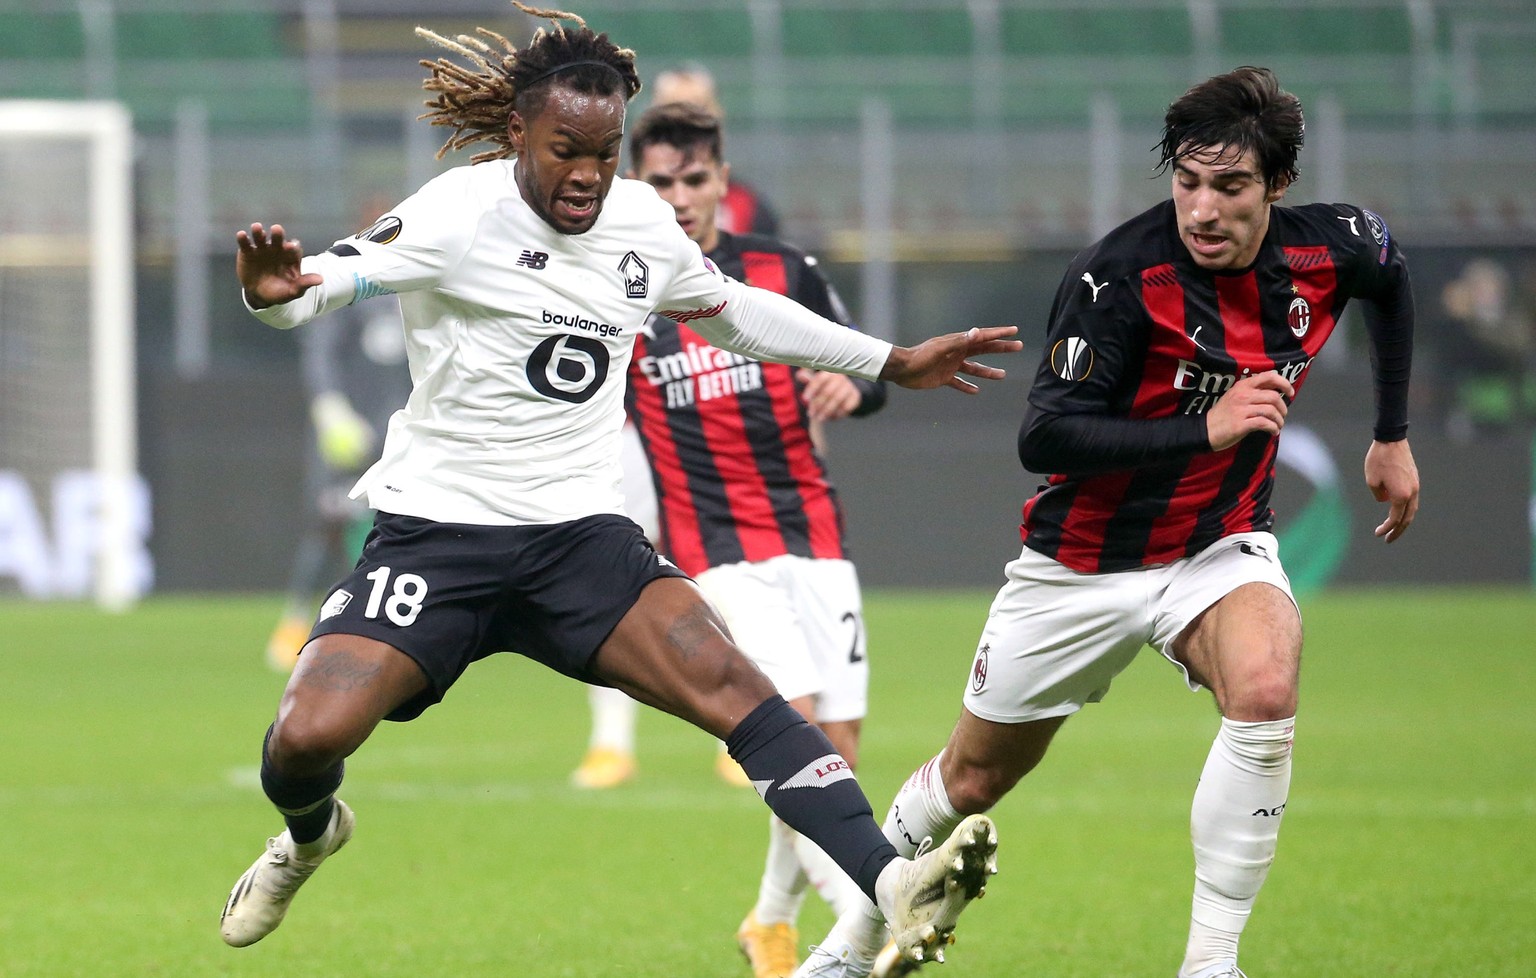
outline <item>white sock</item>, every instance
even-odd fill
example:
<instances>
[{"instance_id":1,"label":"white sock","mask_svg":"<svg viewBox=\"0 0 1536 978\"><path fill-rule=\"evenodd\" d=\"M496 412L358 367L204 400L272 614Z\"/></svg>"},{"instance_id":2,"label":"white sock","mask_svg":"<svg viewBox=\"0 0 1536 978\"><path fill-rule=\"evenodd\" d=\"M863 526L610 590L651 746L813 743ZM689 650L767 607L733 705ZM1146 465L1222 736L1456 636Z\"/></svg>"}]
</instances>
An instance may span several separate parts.
<instances>
[{"instance_id":1,"label":"white sock","mask_svg":"<svg viewBox=\"0 0 1536 978\"><path fill-rule=\"evenodd\" d=\"M799 864L806 878L832 910L838 917L850 910L861 910L868 902L856 883L814 842L798 832L793 834L792 844Z\"/></svg>"},{"instance_id":2,"label":"white sock","mask_svg":"<svg viewBox=\"0 0 1536 978\"><path fill-rule=\"evenodd\" d=\"M889 810L882 828L885 835L903 857L912 859L925 839L931 839L934 846L946 840L962 818L949 801L940 772L941 752L912 774L899 791Z\"/></svg>"},{"instance_id":3,"label":"white sock","mask_svg":"<svg viewBox=\"0 0 1536 978\"><path fill-rule=\"evenodd\" d=\"M1190 816L1196 875L1188 945L1180 976L1187 976L1218 963L1236 959L1238 941L1274 857L1291 776L1294 718L1261 722L1223 720L1196 789Z\"/></svg>"},{"instance_id":4,"label":"white sock","mask_svg":"<svg viewBox=\"0 0 1536 978\"><path fill-rule=\"evenodd\" d=\"M770 835L764 870L754 911L757 921L763 924L794 923L803 901L808 881L796 849L797 832L777 817L770 815Z\"/></svg>"},{"instance_id":5,"label":"white sock","mask_svg":"<svg viewBox=\"0 0 1536 978\"><path fill-rule=\"evenodd\" d=\"M591 685L589 689L589 702L592 714L592 726L589 748L607 747L627 754L634 754L635 730L638 708L637 702L621 691L611 687Z\"/></svg>"}]
</instances>

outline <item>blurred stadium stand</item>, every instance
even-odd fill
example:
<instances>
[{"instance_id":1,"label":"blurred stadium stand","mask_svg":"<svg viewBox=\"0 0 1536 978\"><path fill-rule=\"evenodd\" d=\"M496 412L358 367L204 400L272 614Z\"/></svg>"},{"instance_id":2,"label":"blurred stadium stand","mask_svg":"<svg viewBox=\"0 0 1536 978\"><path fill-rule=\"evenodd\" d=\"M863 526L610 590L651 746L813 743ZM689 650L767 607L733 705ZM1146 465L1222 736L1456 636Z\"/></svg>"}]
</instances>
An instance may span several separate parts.
<instances>
[{"instance_id":1,"label":"blurred stadium stand","mask_svg":"<svg viewBox=\"0 0 1536 978\"><path fill-rule=\"evenodd\" d=\"M600 0L568 5L638 53L643 76L688 60L714 70L731 120L733 150L781 204L795 236L815 245L860 225L859 186L867 144L858 138L872 99L889 107L895 227L902 232L944 231L939 246L969 244L982 250L1035 242L1075 243L1162 194L1144 178L1161 110L1186 84L1242 62L1272 65L1309 108L1317 140L1300 193L1336 190L1392 214L1404 232L1436 236L1536 233L1536 177L1528 165L1536 135L1536 88L1525 81L1536 62L1536 5L1524 0ZM154 151L192 106L205 113L217 171L209 216L221 226L291 195L294 169L346 175L309 181L351 191L360 176L406 190L432 171L414 152L433 146L433 133L407 122L420 102L418 60L438 52L411 33L417 23L451 35L481 24L525 40L533 23L500 0L252 0L235 11L211 0L9 0L24 9L0 9L0 97L120 98L129 104L145 139L146 244L164 249L172 228L173 154ZM1107 142L1117 147L1106 179L1084 179L1084 161ZM310 201L327 220L351 211L334 201Z\"/></svg>"},{"instance_id":2,"label":"blurred stadium stand","mask_svg":"<svg viewBox=\"0 0 1536 978\"><path fill-rule=\"evenodd\" d=\"M637 52L642 78L693 61L718 77L736 172L764 191L781 213L786 236L820 253L867 329L902 339L969 322L1017 321L1033 339L1066 256L1168 193L1152 153L1166 104L1192 83L1240 64L1268 64L1307 107L1309 145L1290 201L1351 200L1384 213L1413 256L1434 247L1448 266L1423 269L1420 376L1434 382L1436 289L1474 249L1505 249L1528 293L1536 285L1536 2L1515 0L571 0L566 6ZM0 0L0 98L120 99L132 109L137 137L140 374L144 391L145 464L155 485L157 549L166 585L278 582L288 542L283 533L228 535L253 570L164 567L180 548L206 549L208 526L186 518L240 462L246 484L286 465L296 487L301 423L292 337L255 327L240 309L229 267L233 230L253 220L282 221L316 247L348 232L359 202L382 193L401 196L458 159L432 160L442 132L420 123L422 60L441 52L412 33L418 23L449 36L483 25L522 43L538 25L502 0L66 0ZM1034 353L998 396L972 403L969 427L996 469L972 479L1009 501L980 522L992 544L1027 489L1009 455ZM1327 366L1353 386L1363 381L1363 346L1352 328ZM921 455L926 423L891 412L894 440ZM254 521L281 519L290 501L273 494L243 500ZM969 578L990 582L994 563L971 554ZM1349 413L1355 431L1369 404L1361 399ZM198 411L205 398L223 399L220 411ZM874 540L894 553L912 540ZM849 431L848 459L863 461ZM1427 411L1439 395L1419 387ZM843 478L856 498L861 476Z\"/></svg>"}]
</instances>

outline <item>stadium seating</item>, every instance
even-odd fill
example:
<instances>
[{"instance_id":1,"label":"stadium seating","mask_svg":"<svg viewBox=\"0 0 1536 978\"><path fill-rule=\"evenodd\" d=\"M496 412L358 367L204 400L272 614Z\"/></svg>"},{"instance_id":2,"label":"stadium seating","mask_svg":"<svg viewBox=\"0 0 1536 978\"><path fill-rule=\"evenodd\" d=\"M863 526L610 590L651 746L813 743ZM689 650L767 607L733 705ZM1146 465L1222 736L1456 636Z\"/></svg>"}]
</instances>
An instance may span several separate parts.
<instances>
[{"instance_id":1,"label":"stadium seating","mask_svg":"<svg viewBox=\"0 0 1536 978\"><path fill-rule=\"evenodd\" d=\"M1097 107L1112 107L1120 133L1154 133L1166 104L1187 84L1239 64L1268 64L1316 115L1362 136L1352 143L1347 166L1366 168L1385 208L1396 198L1422 198L1429 183L1412 169L1426 147L1453 156L1450 144L1478 147L1474 164L1503 179L1523 157L1519 142L1469 142L1465 133L1536 130L1536 88L1527 82L1536 35L1536 8L1527 0L824 0L583 0L569 4L595 28L636 51L642 78L687 62L700 62L716 74L735 146L755 178L773 187L781 212L800 226L840 227L854 208L860 113L875 98L890 111L899 163L897 222L940 226L1007 213L1026 226L1078 236L1092 207L1081 180ZM388 183L402 153L424 155L424 137L407 121L422 98L417 60L440 54L411 33L417 23L451 36L484 25L522 42L534 25L498 0L330 0L315 7L300 0L122 0L85 6L73 0L30 0L0 6L0 98L118 96L129 104L140 132L165 137L183 100L201 100L213 135L258 134L269 149L279 133L302 141L339 122L347 139L373 140L375 152L348 146L352 177ZM1462 162L1436 178L1443 211L1480 215L1474 224L1529 223L1536 211L1536 184L1521 176L1494 202L1483 192L1487 179ZM336 13L336 62L310 61L304 12L328 7ZM108 10L113 59L103 66L87 56L95 38L81 19L88 10ZM213 189L249 195L265 169L253 164L253 175L222 168ZM1149 192L1145 180L1122 180L1120 208L1137 207ZM1126 172L1144 169L1145 142L1118 150ZM325 90L311 87L316 76L335 79L335 116ZM145 169L150 187L167 187L170 177ZM940 161L932 150L946 144L955 154Z\"/></svg>"},{"instance_id":2,"label":"stadium seating","mask_svg":"<svg viewBox=\"0 0 1536 978\"><path fill-rule=\"evenodd\" d=\"M290 125L307 121L309 100L301 47L290 38L283 15L258 9L223 11L211 6L206 10L123 11L110 16L114 94L129 104L138 125L152 127L168 122L184 98L204 101L213 126ZM97 76L89 69L87 31L78 12L0 12L0 97L82 98L102 94L90 89Z\"/></svg>"},{"instance_id":3,"label":"stadium seating","mask_svg":"<svg viewBox=\"0 0 1536 978\"><path fill-rule=\"evenodd\" d=\"M1431 65L1415 62L1424 51L1409 0L1219 0L1208 5L1179 0L1101 0L1076 6L1048 0L924 0L780 0L755 7L725 0L596 0L577 6L592 25L638 51L643 74L685 61L702 61L718 73L727 105L738 115L771 114L776 123L841 124L856 117L866 97L886 97L898 123L969 125L973 107L997 106L1010 124L1083 122L1098 94L1113 95L1127 114L1156 111L1173 86L1242 62L1273 65L1306 95L1326 92L1354 117L1408 115L1427 79L1436 112L1536 113L1536 91L1522 82L1536 28L1529 4L1440 0L1427 2ZM230 10L212 0L133 4L112 16L118 81L139 119L165 118L172 109L170 75L186 72L180 93L208 98L214 122L280 123L305 110L303 17L296 1L246 5ZM84 95L87 36L78 9L61 3L46 10L0 11L0 95ZM424 0L383 0L365 5L337 1L341 47L349 71L373 79L404 52L423 55L409 33L414 22L450 31L486 19L484 9ZM244 97L252 77L262 80L263 98ZM527 28L518 17L507 15L508 30ZM763 65L779 65L778 77L762 77ZM377 27L386 20L391 28L385 44Z\"/></svg>"}]
</instances>

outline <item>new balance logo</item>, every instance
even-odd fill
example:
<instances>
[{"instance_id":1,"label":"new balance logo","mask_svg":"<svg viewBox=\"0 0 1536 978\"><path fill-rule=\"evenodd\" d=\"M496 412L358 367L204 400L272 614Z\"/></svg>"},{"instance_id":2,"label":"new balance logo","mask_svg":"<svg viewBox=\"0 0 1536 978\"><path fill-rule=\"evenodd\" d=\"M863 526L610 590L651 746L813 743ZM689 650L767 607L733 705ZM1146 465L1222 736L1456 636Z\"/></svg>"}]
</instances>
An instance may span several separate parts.
<instances>
[{"instance_id":1,"label":"new balance logo","mask_svg":"<svg viewBox=\"0 0 1536 978\"><path fill-rule=\"evenodd\" d=\"M1092 296L1092 301L1096 303L1097 295L1109 283L1099 284L1095 284L1093 277L1090 273L1085 272L1080 279L1089 286Z\"/></svg>"},{"instance_id":2,"label":"new balance logo","mask_svg":"<svg viewBox=\"0 0 1536 978\"><path fill-rule=\"evenodd\" d=\"M547 253L529 250L523 250L515 264L535 270L542 270L546 268L549 257Z\"/></svg>"}]
</instances>

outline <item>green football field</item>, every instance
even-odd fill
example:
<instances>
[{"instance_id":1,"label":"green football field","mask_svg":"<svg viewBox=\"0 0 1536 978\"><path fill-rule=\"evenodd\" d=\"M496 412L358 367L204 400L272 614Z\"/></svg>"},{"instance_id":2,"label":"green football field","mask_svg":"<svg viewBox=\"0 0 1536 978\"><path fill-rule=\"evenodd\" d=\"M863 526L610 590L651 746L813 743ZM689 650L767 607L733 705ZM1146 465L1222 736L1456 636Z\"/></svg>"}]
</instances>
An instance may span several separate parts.
<instances>
[{"instance_id":1,"label":"green football field","mask_svg":"<svg viewBox=\"0 0 1536 978\"><path fill-rule=\"evenodd\" d=\"M566 786L588 733L583 689L512 655L477 664L444 703L409 725L385 725L350 763L343 795L358 812L357 836L306 888L281 929L253 948L230 950L217 937L217 916L230 886L280 826L257 786L258 747L283 683L260 658L276 599L157 599L120 618L76 606L0 603L0 976L7 978L186 978L303 975L392 978L504 976L748 976L731 935L755 896L768 815L753 793L715 780L710 739L667 716L642 715L639 780L618 790L590 795ZM1338 592L1304 600L1308 632L1295 776L1278 858L1244 941L1243 965L1253 978L1486 978L1536 975L1536 595L1526 591ZM1207 696L1187 694L1170 667L1148 652L1119 680L1106 701L1069 722L1043 766L998 807L1001 875L962 921L958 943L936 976L1173 976L1182 953L1191 873L1186 820L1190 795L1218 720ZM940 747L955 716L989 594L877 592L867 596L873 691L860 776L879 814L905 774ZM812 896L801 922L802 945L822 936L831 916Z\"/></svg>"}]
</instances>

